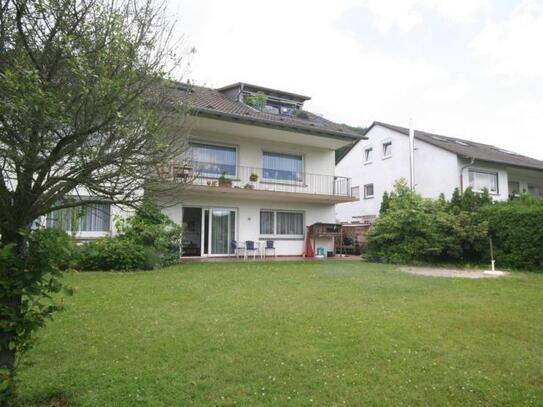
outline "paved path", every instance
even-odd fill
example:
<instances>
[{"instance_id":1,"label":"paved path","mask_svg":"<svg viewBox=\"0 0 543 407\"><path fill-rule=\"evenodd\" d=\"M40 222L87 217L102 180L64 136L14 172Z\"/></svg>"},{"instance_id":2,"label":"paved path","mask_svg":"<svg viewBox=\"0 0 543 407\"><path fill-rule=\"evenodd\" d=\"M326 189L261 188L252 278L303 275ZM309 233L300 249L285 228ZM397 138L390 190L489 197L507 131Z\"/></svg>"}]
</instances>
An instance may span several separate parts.
<instances>
[{"instance_id":1,"label":"paved path","mask_svg":"<svg viewBox=\"0 0 543 407\"><path fill-rule=\"evenodd\" d=\"M437 268L427 267L412 267L404 266L399 268L400 271L423 276L443 277L454 278L468 278L472 279L489 278L497 278L509 275L509 273L505 272L496 272L493 274L490 272L456 269Z\"/></svg>"}]
</instances>

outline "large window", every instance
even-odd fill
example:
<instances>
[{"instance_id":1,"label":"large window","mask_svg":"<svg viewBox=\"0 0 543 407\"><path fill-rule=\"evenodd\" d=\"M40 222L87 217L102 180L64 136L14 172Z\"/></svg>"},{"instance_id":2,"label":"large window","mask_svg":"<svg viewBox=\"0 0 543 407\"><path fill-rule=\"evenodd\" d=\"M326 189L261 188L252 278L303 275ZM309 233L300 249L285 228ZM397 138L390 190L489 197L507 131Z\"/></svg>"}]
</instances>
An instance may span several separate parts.
<instances>
[{"instance_id":1,"label":"large window","mask_svg":"<svg viewBox=\"0 0 543 407\"><path fill-rule=\"evenodd\" d=\"M236 163L237 165L236 151L236 147L223 146L199 143L190 143L190 155L192 159L195 171L201 176L218 177L224 174L225 176L236 177Z\"/></svg>"},{"instance_id":2,"label":"large window","mask_svg":"<svg viewBox=\"0 0 543 407\"><path fill-rule=\"evenodd\" d=\"M58 228L70 232L109 232L110 228L111 208L110 204L90 204L74 208L67 208L54 211L47 215L46 224L47 228Z\"/></svg>"},{"instance_id":3,"label":"large window","mask_svg":"<svg viewBox=\"0 0 543 407\"><path fill-rule=\"evenodd\" d=\"M486 189L492 194L498 194L498 174L494 172L488 172L473 170L469 170L469 184L472 189L477 192L481 192Z\"/></svg>"},{"instance_id":4,"label":"large window","mask_svg":"<svg viewBox=\"0 0 543 407\"><path fill-rule=\"evenodd\" d=\"M303 212L285 211L263 210L260 213L260 234L263 235L292 236L301 237L304 233L304 221Z\"/></svg>"},{"instance_id":5,"label":"large window","mask_svg":"<svg viewBox=\"0 0 543 407\"><path fill-rule=\"evenodd\" d=\"M263 152L263 179L292 182L304 182L303 165L303 157L300 155L292 155L267 152Z\"/></svg>"}]
</instances>

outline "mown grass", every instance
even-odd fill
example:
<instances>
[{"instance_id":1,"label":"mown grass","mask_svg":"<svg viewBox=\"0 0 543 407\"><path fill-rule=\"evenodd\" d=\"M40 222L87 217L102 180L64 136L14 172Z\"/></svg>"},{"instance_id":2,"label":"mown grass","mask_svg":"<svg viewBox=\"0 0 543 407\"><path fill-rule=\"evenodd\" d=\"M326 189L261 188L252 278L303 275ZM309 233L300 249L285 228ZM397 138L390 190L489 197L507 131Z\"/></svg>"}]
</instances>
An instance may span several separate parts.
<instances>
[{"instance_id":1,"label":"mown grass","mask_svg":"<svg viewBox=\"0 0 543 407\"><path fill-rule=\"evenodd\" d=\"M398 272L391 266L351 261L347 262L186 264L152 272L126 273L83 273L67 276L68 283L77 290L73 297L64 298L65 308L38 336L36 346L22 360L18 377L20 405L38 405L54 397L82 406L183 405L454 405L478 404L491 405L543 404L543 275L516 273L505 279L464 280L421 277Z\"/></svg>"}]
</instances>

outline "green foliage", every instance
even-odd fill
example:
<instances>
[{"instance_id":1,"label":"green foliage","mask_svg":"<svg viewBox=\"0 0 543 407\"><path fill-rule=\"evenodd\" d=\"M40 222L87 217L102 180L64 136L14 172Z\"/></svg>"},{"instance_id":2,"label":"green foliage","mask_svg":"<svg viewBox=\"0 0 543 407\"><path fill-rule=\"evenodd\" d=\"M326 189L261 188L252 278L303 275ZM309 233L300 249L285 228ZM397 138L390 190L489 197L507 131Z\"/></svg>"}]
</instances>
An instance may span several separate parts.
<instances>
[{"instance_id":1,"label":"green foliage","mask_svg":"<svg viewBox=\"0 0 543 407\"><path fill-rule=\"evenodd\" d=\"M528 196L521 197L508 202L500 202L481 208L480 217L489 224L490 233L492 237L494 249L494 257L498 266L502 266L530 270L543 270L543 199L539 199ZM489 249L486 247L485 257L489 259Z\"/></svg>"},{"instance_id":2,"label":"green foliage","mask_svg":"<svg viewBox=\"0 0 543 407\"><path fill-rule=\"evenodd\" d=\"M243 97L243 102L247 105L252 107L258 110L262 110L264 107L266 103L267 99L266 95L262 92L258 92L254 95L248 95Z\"/></svg>"},{"instance_id":3,"label":"green foliage","mask_svg":"<svg viewBox=\"0 0 543 407\"><path fill-rule=\"evenodd\" d=\"M62 290L67 294L72 294L70 289L63 287L61 280L61 268L65 268L70 264L69 257L73 252L73 243L65 232L40 230L35 230L26 234L20 233L18 237L20 244L0 244L0 312L2 319L0 323L0 348L14 350L19 353L26 351L32 346L32 333L40 327L44 326L46 321L54 311L60 310L60 306L54 302L52 295ZM10 398L15 391L12 372L7 368L1 368L0 373L1 380L0 387L0 403ZM17 252L17 248L23 248L25 254Z\"/></svg>"},{"instance_id":4,"label":"green foliage","mask_svg":"<svg viewBox=\"0 0 543 407\"><path fill-rule=\"evenodd\" d=\"M451 208L454 213L457 213L462 211L475 212L479 210L484 206L492 203L492 199L487 189L484 189L482 193L475 193L469 186L462 195L457 187L455 188L450 203Z\"/></svg>"},{"instance_id":5,"label":"green foliage","mask_svg":"<svg viewBox=\"0 0 543 407\"><path fill-rule=\"evenodd\" d=\"M147 201L137 210L135 215L124 220L118 220L117 225L120 238L129 240L146 248L145 252L146 258L146 269L152 269L158 267L162 267L176 263L179 258L181 245L182 227L174 222L155 205Z\"/></svg>"},{"instance_id":6,"label":"green foliage","mask_svg":"<svg viewBox=\"0 0 543 407\"><path fill-rule=\"evenodd\" d=\"M383 195L380 207L379 214L382 215L386 213L389 208L390 204L390 197L388 192L386 190L383 194Z\"/></svg>"},{"instance_id":7,"label":"green foliage","mask_svg":"<svg viewBox=\"0 0 543 407\"><path fill-rule=\"evenodd\" d=\"M116 237L112 238L104 238L82 245L79 257L79 268L86 270L126 270L143 269L145 264L145 256L144 247L130 240Z\"/></svg>"},{"instance_id":8,"label":"green foliage","mask_svg":"<svg viewBox=\"0 0 543 407\"><path fill-rule=\"evenodd\" d=\"M54 228L42 228L31 232L35 241L39 241L40 243L48 253L52 263L61 270L73 269L76 264L75 260L76 250L76 244L73 237L71 236L63 230Z\"/></svg>"},{"instance_id":9,"label":"green foliage","mask_svg":"<svg viewBox=\"0 0 543 407\"><path fill-rule=\"evenodd\" d=\"M452 213L446 200L442 197L436 200L426 199L410 189L404 179L395 184L393 192L384 199L380 215L368 233L368 251L367 256L371 259L390 262L409 262L418 261L425 262L466 260L476 256L478 250L484 243L486 239L487 229L486 223L477 221L474 214L463 211Z\"/></svg>"}]
</instances>

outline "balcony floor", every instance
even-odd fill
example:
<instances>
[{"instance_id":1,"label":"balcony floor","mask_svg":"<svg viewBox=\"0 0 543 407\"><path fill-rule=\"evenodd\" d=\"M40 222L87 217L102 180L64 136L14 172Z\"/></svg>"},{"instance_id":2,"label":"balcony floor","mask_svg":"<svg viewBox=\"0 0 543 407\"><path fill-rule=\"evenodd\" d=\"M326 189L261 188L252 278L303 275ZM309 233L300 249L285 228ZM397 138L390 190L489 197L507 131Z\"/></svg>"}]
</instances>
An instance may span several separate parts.
<instances>
[{"instance_id":1,"label":"balcony floor","mask_svg":"<svg viewBox=\"0 0 543 407\"><path fill-rule=\"evenodd\" d=\"M185 187L185 191L189 193L203 193L213 195L228 195L228 197L238 197L242 199L254 199L261 200L270 199L295 202L308 202L315 203L332 204L357 201L359 199L351 196L320 194L299 192L281 191L273 191L257 189L249 189L233 187L207 186L203 185L189 185Z\"/></svg>"}]
</instances>

